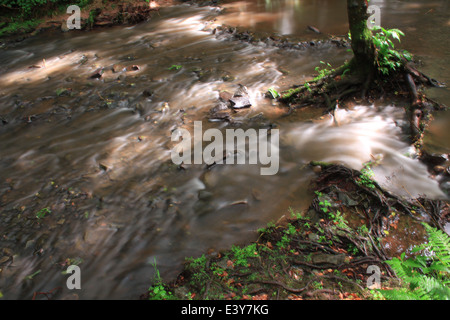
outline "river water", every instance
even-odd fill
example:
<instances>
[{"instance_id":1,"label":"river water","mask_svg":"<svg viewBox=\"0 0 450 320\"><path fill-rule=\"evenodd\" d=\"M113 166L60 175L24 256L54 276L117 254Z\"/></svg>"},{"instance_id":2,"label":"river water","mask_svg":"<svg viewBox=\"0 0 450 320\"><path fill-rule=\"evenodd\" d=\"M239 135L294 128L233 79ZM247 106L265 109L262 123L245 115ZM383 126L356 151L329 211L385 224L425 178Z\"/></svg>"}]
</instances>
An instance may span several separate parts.
<instances>
[{"instance_id":1,"label":"river water","mask_svg":"<svg viewBox=\"0 0 450 320\"><path fill-rule=\"evenodd\" d=\"M377 181L401 196L422 195L437 199L447 199L446 193L416 158L402 129L406 118L403 109L387 105L355 106L320 118L322 111L310 108L284 118L286 107L274 103L263 95L270 88L285 89L311 76L321 60L337 66L351 57L346 50L330 46L300 50L281 49L260 44L253 45L216 36L204 30L206 21L216 17L216 22L275 33L311 37L306 25L312 25L327 33L347 34L345 1L268 1L233 1L223 4L224 12L214 7L180 6L162 9L148 22L129 27L116 27L88 32L45 33L0 50L0 231L1 263L0 290L6 299L31 299L34 292L46 292L57 287L63 288L58 298L103 299L135 299L149 287L155 273L154 262L164 277L174 277L180 270L184 257L220 250L255 239L257 229L287 214L289 209L302 210L309 205L308 184L315 174L305 165L312 160L341 162L357 170L374 157L381 163L374 169ZM208 121L208 111L216 105L220 91L234 92L240 83L248 88L252 107L234 114L237 124L259 128L276 128L280 130L279 170L276 175L262 176L259 165L185 165L182 169L171 162L171 132L179 127L193 131L193 121L202 121L204 128L230 129L228 123ZM382 26L397 27L407 32L401 46L418 55L423 62L423 71L444 82L449 82L448 35L450 24L447 1L379 1L382 11ZM434 125L429 144L440 152L449 153L450 146L445 136L448 119ZM64 269L70 264L80 264L82 290L66 290ZM447 105L450 95L447 89L432 89L429 95ZM105 68L101 79L91 78L99 68Z\"/></svg>"}]
</instances>

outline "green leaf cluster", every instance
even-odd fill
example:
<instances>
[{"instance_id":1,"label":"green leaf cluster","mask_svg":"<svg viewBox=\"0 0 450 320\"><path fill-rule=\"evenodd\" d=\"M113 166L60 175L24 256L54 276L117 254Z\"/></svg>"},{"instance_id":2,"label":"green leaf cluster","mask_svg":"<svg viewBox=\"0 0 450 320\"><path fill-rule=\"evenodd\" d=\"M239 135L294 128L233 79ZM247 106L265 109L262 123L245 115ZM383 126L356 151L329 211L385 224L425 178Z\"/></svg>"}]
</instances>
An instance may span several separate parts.
<instances>
[{"instance_id":1,"label":"green leaf cluster","mask_svg":"<svg viewBox=\"0 0 450 320\"><path fill-rule=\"evenodd\" d=\"M48 208L44 208L40 210L36 213L36 218L39 219L40 219L44 218L47 214L51 214L51 210Z\"/></svg>"},{"instance_id":2,"label":"green leaf cluster","mask_svg":"<svg viewBox=\"0 0 450 320\"><path fill-rule=\"evenodd\" d=\"M231 251L234 258L234 264L237 266L243 266L245 267L249 264L248 259L251 258L258 257L259 255L257 248L256 243L254 243L244 247L234 246L232 246Z\"/></svg>"},{"instance_id":3,"label":"green leaf cluster","mask_svg":"<svg viewBox=\"0 0 450 320\"><path fill-rule=\"evenodd\" d=\"M312 80L315 81L319 80L331 74L335 71L332 67L331 64L323 61L320 61L320 65L321 63L323 65L322 69L319 65L315 69L315 71L319 74Z\"/></svg>"},{"instance_id":4,"label":"green leaf cluster","mask_svg":"<svg viewBox=\"0 0 450 320\"><path fill-rule=\"evenodd\" d=\"M359 185L361 185L371 189L375 189L374 180L375 175L373 171L370 167L369 165L365 165L365 167L361 170L361 174L356 182Z\"/></svg>"},{"instance_id":5,"label":"green leaf cluster","mask_svg":"<svg viewBox=\"0 0 450 320\"><path fill-rule=\"evenodd\" d=\"M149 300L172 300L175 298L172 293L172 292L168 290L164 284L156 265L156 261L152 264L155 270L154 283L148 290L149 292Z\"/></svg>"},{"instance_id":6,"label":"green leaf cluster","mask_svg":"<svg viewBox=\"0 0 450 320\"><path fill-rule=\"evenodd\" d=\"M280 94L273 88L269 88L267 94L269 96L273 98L274 99L276 99L280 97Z\"/></svg>"},{"instance_id":7,"label":"green leaf cluster","mask_svg":"<svg viewBox=\"0 0 450 320\"><path fill-rule=\"evenodd\" d=\"M406 51L400 52L394 49L395 47L393 40L400 42L400 36L404 36L404 34L401 30L397 29L385 29L379 26L375 26L373 29L372 39L377 51L376 65L382 74L387 75L391 72L396 70L401 67L403 58L410 62L412 56Z\"/></svg>"},{"instance_id":8,"label":"green leaf cluster","mask_svg":"<svg viewBox=\"0 0 450 320\"><path fill-rule=\"evenodd\" d=\"M386 299L395 300L450 300L450 238L447 234L424 223L425 228L428 234L428 243L424 245L415 247L416 248L412 251L416 253L420 251L424 253L415 257L405 259L405 253L402 254L400 258L394 258L387 262L406 286L404 288L389 290L379 290Z\"/></svg>"},{"instance_id":9,"label":"green leaf cluster","mask_svg":"<svg viewBox=\"0 0 450 320\"><path fill-rule=\"evenodd\" d=\"M167 69L171 70L179 70L183 67L180 65L173 65Z\"/></svg>"}]
</instances>

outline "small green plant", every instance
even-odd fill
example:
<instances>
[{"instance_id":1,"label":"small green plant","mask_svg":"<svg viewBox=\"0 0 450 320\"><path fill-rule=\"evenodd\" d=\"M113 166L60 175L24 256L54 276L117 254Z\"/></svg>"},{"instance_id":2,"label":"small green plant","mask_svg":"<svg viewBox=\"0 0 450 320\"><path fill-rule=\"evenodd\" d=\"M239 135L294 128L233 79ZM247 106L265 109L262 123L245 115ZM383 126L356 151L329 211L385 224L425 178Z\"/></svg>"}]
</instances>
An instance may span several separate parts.
<instances>
[{"instance_id":1,"label":"small green plant","mask_svg":"<svg viewBox=\"0 0 450 320\"><path fill-rule=\"evenodd\" d=\"M344 218L342 214L338 209L336 212L330 212L329 214L329 218L334 222L336 226L341 228L346 229L348 228L348 223Z\"/></svg>"},{"instance_id":2,"label":"small green plant","mask_svg":"<svg viewBox=\"0 0 450 320\"><path fill-rule=\"evenodd\" d=\"M242 266L246 267L248 264L248 259L250 258L259 256L258 252L257 251L256 243L253 243L253 244L243 247L242 248L238 246L232 246L231 251L235 260L234 263L237 266Z\"/></svg>"},{"instance_id":3,"label":"small green plant","mask_svg":"<svg viewBox=\"0 0 450 320\"><path fill-rule=\"evenodd\" d=\"M295 226L290 223L289 223L286 230L285 229L285 234L289 235L293 235L297 233L297 231L295 227Z\"/></svg>"},{"instance_id":4,"label":"small green plant","mask_svg":"<svg viewBox=\"0 0 450 320\"><path fill-rule=\"evenodd\" d=\"M320 235L322 236L319 236L318 242L321 243L326 243L327 241L327 239L325 235Z\"/></svg>"},{"instance_id":5,"label":"small green plant","mask_svg":"<svg viewBox=\"0 0 450 320\"><path fill-rule=\"evenodd\" d=\"M399 289L387 290L379 290L386 299L399 300L407 299L412 300L450 300L450 238L447 234L424 223L424 226L428 234L428 243L424 245L415 247L414 252L424 251L422 255L405 259L405 253L401 254L400 258L394 258L387 262L396 273L399 278L403 281L404 287Z\"/></svg>"},{"instance_id":6,"label":"small green plant","mask_svg":"<svg viewBox=\"0 0 450 320\"><path fill-rule=\"evenodd\" d=\"M220 267L215 264L212 264L211 267L211 269L214 275L217 276L223 275L225 271L224 269Z\"/></svg>"},{"instance_id":7,"label":"small green plant","mask_svg":"<svg viewBox=\"0 0 450 320\"><path fill-rule=\"evenodd\" d=\"M156 263L156 259L153 264L152 264L155 270L154 283L149 289L149 300L172 300L174 297L172 293L166 289L165 285L164 285L158 269L157 268Z\"/></svg>"},{"instance_id":8,"label":"small green plant","mask_svg":"<svg viewBox=\"0 0 450 320\"><path fill-rule=\"evenodd\" d=\"M70 89L66 88L57 88L55 92L58 97L66 94L70 93Z\"/></svg>"},{"instance_id":9,"label":"small green plant","mask_svg":"<svg viewBox=\"0 0 450 320\"><path fill-rule=\"evenodd\" d=\"M204 254L200 257L195 259L191 257L190 258L186 258L186 267L192 274L192 278L194 282L201 283L205 282L210 280L210 277L207 271L207 264L208 260L206 256Z\"/></svg>"},{"instance_id":10,"label":"small green plant","mask_svg":"<svg viewBox=\"0 0 450 320\"><path fill-rule=\"evenodd\" d=\"M312 92L312 88L311 90L310 85L307 81L306 83L305 81L304 86L308 91L308 92Z\"/></svg>"},{"instance_id":11,"label":"small green plant","mask_svg":"<svg viewBox=\"0 0 450 320\"><path fill-rule=\"evenodd\" d=\"M377 51L377 55L376 64L378 69L382 74L387 75L392 71L394 71L402 65L402 60L405 59L410 62L412 56L406 51L400 52L394 49L394 42L390 39L394 39L400 41L400 36L404 36L404 33L398 29L385 29L380 26L375 26L373 29L372 39Z\"/></svg>"},{"instance_id":12,"label":"small green plant","mask_svg":"<svg viewBox=\"0 0 450 320\"><path fill-rule=\"evenodd\" d=\"M295 212L293 208L289 207L288 211L289 211L291 217L301 220L309 220L309 218L307 217L303 217L301 213L299 212Z\"/></svg>"},{"instance_id":13,"label":"small green plant","mask_svg":"<svg viewBox=\"0 0 450 320\"><path fill-rule=\"evenodd\" d=\"M91 2L93 1L91 0L79 0L78 3L78 5L82 8L86 6Z\"/></svg>"},{"instance_id":14,"label":"small green plant","mask_svg":"<svg viewBox=\"0 0 450 320\"><path fill-rule=\"evenodd\" d=\"M25 277L25 279L30 280L31 280L37 275L42 272L40 271L42 270L39 270Z\"/></svg>"},{"instance_id":15,"label":"small green plant","mask_svg":"<svg viewBox=\"0 0 450 320\"><path fill-rule=\"evenodd\" d=\"M357 255L359 252L358 248L352 243L351 242L348 246L347 251L352 255Z\"/></svg>"},{"instance_id":16,"label":"small green plant","mask_svg":"<svg viewBox=\"0 0 450 320\"><path fill-rule=\"evenodd\" d=\"M11 22L7 24L5 28L0 28L0 36L3 36L20 32L28 32L33 30L42 21L34 19L33 20L17 21Z\"/></svg>"},{"instance_id":17,"label":"small green plant","mask_svg":"<svg viewBox=\"0 0 450 320\"><path fill-rule=\"evenodd\" d=\"M331 207L331 203L326 199L319 201L319 205L321 210L325 213L326 213L330 210L327 208Z\"/></svg>"},{"instance_id":18,"label":"small green plant","mask_svg":"<svg viewBox=\"0 0 450 320\"><path fill-rule=\"evenodd\" d=\"M171 65L173 66L169 67L169 70L179 70L183 67L180 65Z\"/></svg>"},{"instance_id":19,"label":"small green plant","mask_svg":"<svg viewBox=\"0 0 450 320\"><path fill-rule=\"evenodd\" d=\"M256 231L259 233L265 233L270 232L270 229L274 228L276 226L274 222L272 221L270 222L269 222L265 228L260 228Z\"/></svg>"},{"instance_id":20,"label":"small green plant","mask_svg":"<svg viewBox=\"0 0 450 320\"><path fill-rule=\"evenodd\" d=\"M288 247L290 243L290 239L288 235L286 234L281 237L281 240L276 243L277 247L279 247L281 249L286 249Z\"/></svg>"},{"instance_id":21,"label":"small green plant","mask_svg":"<svg viewBox=\"0 0 450 320\"><path fill-rule=\"evenodd\" d=\"M356 182L359 185L361 185L371 189L375 189L374 180L375 175L372 169L371 169L369 165L365 165L363 169L361 170L361 174Z\"/></svg>"},{"instance_id":22,"label":"small green plant","mask_svg":"<svg viewBox=\"0 0 450 320\"><path fill-rule=\"evenodd\" d=\"M373 289L369 291L372 296L372 299L375 300L384 300L384 296L377 290Z\"/></svg>"},{"instance_id":23,"label":"small green plant","mask_svg":"<svg viewBox=\"0 0 450 320\"><path fill-rule=\"evenodd\" d=\"M47 214L51 214L51 210L48 208L44 208L40 210L36 213L36 218L40 220L40 219L44 218Z\"/></svg>"},{"instance_id":24,"label":"small green plant","mask_svg":"<svg viewBox=\"0 0 450 320\"><path fill-rule=\"evenodd\" d=\"M327 63L323 61L320 61L320 65L321 64L325 66L322 68L319 66L318 65L315 69L318 74L313 80L314 81L320 80L321 79L331 74L335 71L332 67L330 63Z\"/></svg>"},{"instance_id":25,"label":"small green plant","mask_svg":"<svg viewBox=\"0 0 450 320\"><path fill-rule=\"evenodd\" d=\"M315 281L311 284L311 285L313 289L318 290L322 290L323 288L323 284L321 282Z\"/></svg>"},{"instance_id":26,"label":"small green plant","mask_svg":"<svg viewBox=\"0 0 450 320\"><path fill-rule=\"evenodd\" d=\"M268 90L268 94L274 99L276 99L280 97L280 94L273 88L269 88Z\"/></svg>"},{"instance_id":27,"label":"small green plant","mask_svg":"<svg viewBox=\"0 0 450 320\"><path fill-rule=\"evenodd\" d=\"M366 225L363 225L357 228L357 233L364 236L368 234L369 232L369 230Z\"/></svg>"},{"instance_id":28,"label":"small green plant","mask_svg":"<svg viewBox=\"0 0 450 320\"><path fill-rule=\"evenodd\" d=\"M96 10L91 10L89 13L89 15L87 21L88 26L91 28L94 26L95 21L97 14Z\"/></svg>"}]
</instances>

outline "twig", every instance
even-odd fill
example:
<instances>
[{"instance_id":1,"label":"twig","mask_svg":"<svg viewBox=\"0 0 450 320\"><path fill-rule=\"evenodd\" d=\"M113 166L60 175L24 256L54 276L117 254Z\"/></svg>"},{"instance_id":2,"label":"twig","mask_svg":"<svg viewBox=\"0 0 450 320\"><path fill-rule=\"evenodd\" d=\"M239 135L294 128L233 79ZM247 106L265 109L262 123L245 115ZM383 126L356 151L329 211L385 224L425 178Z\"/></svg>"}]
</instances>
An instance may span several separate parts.
<instances>
[{"instance_id":1,"label":"twig","mask_svg":"<svg viewBox=\"0 0 450 320\"><path fill-rule=\"evenodd\" d=\"M53 293L53 291L61 289L61 287L57 287L47 292L34 292L32 299L33 300L35 300L38 295L45 295L48 300L52 300L50 299L52 298L47 295L52 295Z\"/></svg>"},{"instance_id":2,"label":"twig","mask_svg":"<svg viewBox=\"0 0 450 320\"><path fill-rule=\"evenodd\" d=\"M410 192L402 185L402 188L420 205L425 212L429 214L429 213L425 207L420 203L416 197L412 196Z\"/></svg>"},{"instance_id":3,"label":"twig","mask_svg":"<svg viewBox=\"0 0 450 320\"><path fill-rule=\"evenodd\" d=\"M313 291L307 292L304 294L310 297L312 297L318 294L323 293L335 294L335 290L333 289L334 290L328 289L318 289Z\"/></svg>"}]
</instances>

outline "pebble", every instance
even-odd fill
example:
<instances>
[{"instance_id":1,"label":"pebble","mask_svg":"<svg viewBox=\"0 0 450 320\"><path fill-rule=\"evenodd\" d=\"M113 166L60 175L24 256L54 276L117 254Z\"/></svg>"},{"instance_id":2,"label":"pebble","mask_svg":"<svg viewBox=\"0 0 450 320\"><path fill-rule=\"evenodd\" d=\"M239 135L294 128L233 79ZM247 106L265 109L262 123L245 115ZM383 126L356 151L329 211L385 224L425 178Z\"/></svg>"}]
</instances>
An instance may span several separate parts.
<instances>
[{"instance_id":1,"label":"pebble","mask_svg":"<svg viewBox=\"0 0 450 320\"><path fill-rule=\"evenodd\" d=\"M318 165L316 166L315 166L312 168L313 172L318 173L320 173L322 171L322 167Z\"/></svg>"}]
</instances>

